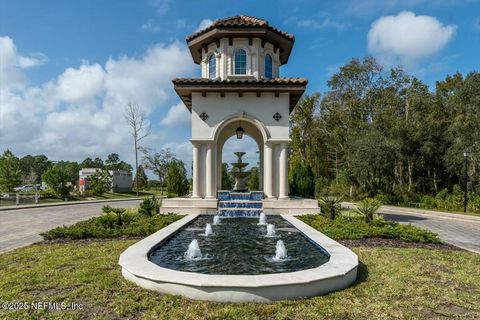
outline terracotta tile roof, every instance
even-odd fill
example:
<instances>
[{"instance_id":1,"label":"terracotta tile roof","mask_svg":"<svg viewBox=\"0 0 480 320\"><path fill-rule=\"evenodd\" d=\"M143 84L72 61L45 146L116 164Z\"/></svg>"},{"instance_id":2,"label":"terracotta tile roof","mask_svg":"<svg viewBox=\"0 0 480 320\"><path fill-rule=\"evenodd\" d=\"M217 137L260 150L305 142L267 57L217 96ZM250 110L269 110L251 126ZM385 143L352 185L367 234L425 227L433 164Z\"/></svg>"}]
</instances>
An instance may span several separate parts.
<instances>
[{"instance_id":1,"label":"terracotta tile roof","mask_svg":"<svg viewBox=\"0 0 480 320\"><path fill-rule=\"evenodd\" d=\"M197 84L218 85L231 85L242 84L265 85L306 85L309 81L305 78L284 78L262 79L233 79L227 80L200 78L177 78L171 81L176 85L193 85Z\"/></svg>"},{"instance_id":2,"label":"terracotta tile roof","mask_svg":"<svg viewBox=\"0 0 480 320\"><path fill-rule=\"evenodd\" d=\"M227 27L263 27L275 32L290 40L294 41L294 36L288 33L282 31L269 25L268 21L263 19L245 15L239 15L217 20L210 26L204 29L192 34L185 39L189 41L207 32L216 28Z\"/></svg>"},{"instance_id":3,"label":"terracotta tile roof","mask_svg":"<svg viewBox=\"0 0 480 320\"><path fill-rule=\"evenodd\" d=\"M202 92L202 95L208 92L218 92L222 93L231 92L257 92L257 96L268 92L277 94L281 92L289 92L289 104L291 113L305 91L308 80L305 78L290 78L258 79L250 79L216 80L201 78L177 78L173 80L174 89L190 111L192 104L192 92Z\"/></svg>"}]
</instances>

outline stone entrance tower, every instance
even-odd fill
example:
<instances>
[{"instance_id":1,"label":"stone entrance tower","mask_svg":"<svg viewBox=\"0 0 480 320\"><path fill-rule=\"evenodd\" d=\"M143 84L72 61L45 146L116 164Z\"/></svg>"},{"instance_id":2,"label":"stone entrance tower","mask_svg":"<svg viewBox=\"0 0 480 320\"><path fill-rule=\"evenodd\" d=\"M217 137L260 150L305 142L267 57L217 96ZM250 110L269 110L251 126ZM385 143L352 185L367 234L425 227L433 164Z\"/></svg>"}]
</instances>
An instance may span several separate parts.
<instances>
[{"instance_id":1,"label":"stone entrance tower","mask_svg":"<svg viewBox=\"0 0 480 320\"><path fill-rule=\"evenodd\" d=\"M288 199L288 146L290 141L289 134L289 115L304 92L307 82L305 78L280 78L280 66L287 63L294 43L294 36L273 27L265 20L247 16L236 16L215 21L211 26L187 37L187 43L195 63L200 65L202 78L178 78L173 81L175 90L191 113L192 121L193 171L193 198L215 199L217 192L221 187L222 148L227 139L235 135L240 139L244 133L253 138L258 144L260 156L260 182L259 189L263 190L266 198Z\"/></svg>"}]
</instances>

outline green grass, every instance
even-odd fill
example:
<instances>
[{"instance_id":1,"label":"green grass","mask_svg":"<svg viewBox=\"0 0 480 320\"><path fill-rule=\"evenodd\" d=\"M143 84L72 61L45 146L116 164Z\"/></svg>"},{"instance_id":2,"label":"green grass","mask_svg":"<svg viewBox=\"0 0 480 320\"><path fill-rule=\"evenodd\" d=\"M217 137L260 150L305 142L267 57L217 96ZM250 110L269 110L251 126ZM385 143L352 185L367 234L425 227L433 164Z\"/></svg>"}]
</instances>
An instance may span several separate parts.
<instances>
[{"instance_id":1,"label":"green grass","mask_svg":"<svg viewBox=\"0 0 480 320\"><path fill-rule=\"evenodd\" d=\"M177 296L163 295L143 289L129 282L122 277L117 263L120 253L135 242L134 240L117 240L38 245L34 245L0 255L0 302L14 301L31 302L45 301L83 304L83 310L67 311L0 310L0 319L302 319L476 319L480 318L480 255L461 251L402 248L354 248L362 263L359 270L358 282L348 289L309 299L262 304L228 304L194 301Z\"/></svg>"},{"instance_id":2,"label":"green grass","mask_svg":"<svg viewBox=\"0 0 480 320\"><path fill-rule=\"evenodd\" d=\"M91 200L93 197L97 200L113 200L130 199L148 197L154 195L158 197L160 196L164 196L167 194L163 191L159 190L153 190L149 191L140 191L138 197L134 191L122 193L118 192L111 192L105 193L101 195L94 195L90 197L86 197L72 196L68 201L84 201ZM52 203L59 203L64 202L64 199L54 198L39 198L39 204ZM5 200L0 199L0 206L11 206L16 204L15 201ZM34 205L33 201L29 201L28 203L21 202L20 205L24 205L28 204Z\"/></svg>"},{"instance_id":3,"label":"green grass","mask_svg":"<svg viewBox=\"0 0 480 320\"><path fill-rule=\"evenodd\" d=\"M419 228L409 224L405 225L399 223L378 218L374 220L369 224L364 221L362 217L357 217L353 211L350 215L344 212L333 221L320 214L299 216L298 218L321 232L334 239L339 240L353 240L377 237L375 238L396 239L410 242L429 243L442 243L437 235L427 230Z\"/></svg>"},{"instance_id":4,"label":"green grass","mask_svg":"<svg viewBox=\"0 0 480 320\"><path fill-rule=\"evenodd\" d=\"M104 193L103 195L99 195L91 196L99 200L108 199L124 199L142 197L153 196L151 195L160 196L165 195L165 193L161 191L155 191L140 191L138 196L137 197L136 192L132 191L133 192L117 193L110 192L108 193Z\"/></svg>"}]
</instances>

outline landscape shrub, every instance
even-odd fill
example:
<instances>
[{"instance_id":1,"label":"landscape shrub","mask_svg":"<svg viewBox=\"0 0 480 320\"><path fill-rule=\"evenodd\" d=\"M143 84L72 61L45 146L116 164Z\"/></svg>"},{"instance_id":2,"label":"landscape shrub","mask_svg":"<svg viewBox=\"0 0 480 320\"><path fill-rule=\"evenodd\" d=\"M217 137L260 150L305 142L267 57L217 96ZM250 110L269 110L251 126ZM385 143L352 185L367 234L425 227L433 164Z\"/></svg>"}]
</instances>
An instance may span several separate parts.
<instances>
[{"instance_id":1,"label":"landscape shrub","mask_svg":"<svg viewBox=\"0 0 480 320\"><path fill-rule=\"evenodd\" d=\"M189 193L189 181L186 175L186 170L184 164L181 160L172 160L169 164L168 162L166 177L165 176L166 190L167 194L175 194L179 196L183 196Z\"/></svg>"},{"instance_id":2,"label":"landscape shrub","mask_svg":"<svg viewBox=\"0 0 480 320\"><path fill-rule=\"evenodd\" d=\"M106 213L98 217L94 217L84 221L79 222L73 225L58 227L41 234L45 240L64 239L75 240L93 238L112 238L128 236L129 237L144 237L149 235L177 220L184 216L173 214L146 216L134 211L125 210L122 214L122 223L118 224L118 215L113 212ZM120 210L116 209L114 211L120 212Z\"/></svg>"},{"instance_id":3,"label":"landscape shrub","mask_svg":"<svg viewBox=\"0 0 480 320\"><path fill-rule=\"evenodd\" d=\"M151 216L155 214L159 213L160 204L159 202L154 195L150 198L144 198L144 200L140 203L138 212L143 215L147 216Z\"/></svg>"},{"instance_id":4,"label":"landscape shrub","mask_svg":"<svg viewBox=\"0 0 480 320\"><path fill-rule=\"evenodd\" d=\"M50 188L45 189L47 190L42 190L38 193L40 193L40 197L44 199L54 199L58 198L57 193L56 195L55 191Z\"/></svg>"},{"instance_id":5,"label":"landscape shrub","mask_svg":"<svg viewBox=\"0 0 480 320\"><path fill-rule=\"evenodd\" d=\"M476 212L480 211L480 195L472 194L471 193L469 203L471 207L471 211Z\"/></svg>"},{"instance_id":6,"label":"landscape shrub","mask_svg":"<svg viewBox=\"0 0 480 320\"><path fill-rule=\"evenodd\" d=\"M381 202L376 199L372 198L366 198L359 203L357 208L353 211L362 216L363 216L366 222L369 223L374 220L374 216L377 212L381 205Z\"/></svg>"},{"instance_id":7,"label":"landscape shrub","mask_svg":"<svg viewBox=\"0 0 480 320\"><path fill-rule=\"evenodd\" d=\"M334 220L341 209L341 203L342 199L341 198L331 197L327 197L323 198L319 198L318 203L322 213L329 217L332 220Z\"/></svg>"},{"instance_id":8,"label":"landscape shrub","mask_svg":"<svg viewBox=\"0 0 480 320\"><path fill-rule=\"evenodd\" d=\"M395 195L387 194L377 194L374 198L376 199L383 204L390 205L394 205L398 203L398 199Z\"/></svg>"},{"instance_id":9,"label":"landscape shrub","mask_svg":"<svg viewBox=\"0 0 480 320\"><path fill-rule=\"evenodd\" d=\"M92 190L85 190L79 195L84 198L94 197L95 195L94 191Z\"/></svg>"},{"instance_id":10,"label":"landscape shrub","mask_svg":"<svg viewBox=\"0 0 480 320\"><path fill-rule=\"evenodd\" d=\"M430 243L442 243L437 235L427 230L410 225L404 225L391 221L387 221L382 218L374 219L371 223L367 223L363 218L357 217L347 217L342 214L337 216L336 220L331 220L325 216L316 214L318 215L307 215L299 216L298 218L309 225L330 237L336 240L356 240L366 238L374 238L396 239L409 242Z\"/></svg>"},{"instance_id":11,"label":"landscape shrub","mask_svg":"<svg viewBox=\"0 0 480 320\"><path fill-rule=\"evenodd\" d=\"M424 195L420 197L420 202L419 206L422 208L427 209L432 209L436 208L436 198L430 195Z\"/></svg>"},{"instance_id":12,"label":"landscape shrub","mask_svg":"<svg viewBox=\"0 0 480 320\"><path fill-rule=\"evenodd\" d=\"M290 194L295 196L307 198L313 198L315 191L315 179L314 174L311 167L307 162L302 159L294 159L291 164L291 168L289 174Z\"/></svg>"}]
</instances>

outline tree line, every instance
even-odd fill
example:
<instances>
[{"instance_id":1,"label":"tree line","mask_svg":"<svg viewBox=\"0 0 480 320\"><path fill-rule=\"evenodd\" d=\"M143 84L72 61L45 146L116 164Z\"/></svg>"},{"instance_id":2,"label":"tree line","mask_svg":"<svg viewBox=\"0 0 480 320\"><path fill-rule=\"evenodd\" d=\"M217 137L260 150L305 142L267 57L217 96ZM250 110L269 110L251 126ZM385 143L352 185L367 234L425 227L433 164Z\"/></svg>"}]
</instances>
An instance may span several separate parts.
<instances>
[{"instance_id":1,"label":"tree line","mask_svg":"<svg viewBox=\"0 0 480 320\"><path fill-rule=\"evenodd\" d=\"M377 196L384 202L409 203L435 201L435 197L440 194L444 197L454 195L458 198L464 185L465 165L464 151L468 153L467 179L470 198L480 194L480 73L474 72L464 75L457 73L437 82L433 91L420 80L398 67L387 69L372 57L367 57L362 60L354 59L342 67L328 80L328 90L324 94L316 93L306 96L299 102L291 116L292 136L290 155L290 184L292 193L304 196L336 195L354 199Z\"/></svg>"},{"instance_id":2,"label":"tree line","mask_svg":"<svg viewBox=\"0 0 480 320\"><path fill-rule=\"evenodd\" d=\"M20 158L16 156L9 150L5 150L0 157L0 191L8 192L19 186L27 184L41 184L43 174L52 167L57 167L64 171L67 181L73 184L77 184L79 177L79 170L83 168L98 168L108 170L124 170L132 173L132 166L124 161L120 160L119 155L115 153L110 153L104 161L97 157L93 159L88 157L81 162L71 161L55 161L51 160L45 155L27 155Z\"/></svg>"}]
</instances>

